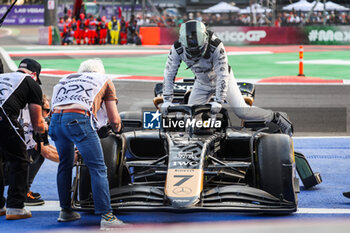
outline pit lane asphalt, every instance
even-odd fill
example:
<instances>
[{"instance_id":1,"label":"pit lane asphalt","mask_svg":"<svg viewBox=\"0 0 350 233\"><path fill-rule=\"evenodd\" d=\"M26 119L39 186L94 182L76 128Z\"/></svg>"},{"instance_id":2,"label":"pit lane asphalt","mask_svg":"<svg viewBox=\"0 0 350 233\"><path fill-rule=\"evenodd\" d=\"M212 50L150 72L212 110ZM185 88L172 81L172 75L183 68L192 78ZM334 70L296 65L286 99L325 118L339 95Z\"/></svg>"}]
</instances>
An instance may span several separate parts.
<instances>
[{"instance_id":1,"label":"pit lane asphalt","mask_svg":"<svg viewBox=\"0 0 350 233\"><path fill-rule=\"evenodd\" d=\"M255 106L263 107L269 109L287 112L294 125L297 136L340 136L350 135L350 94L350 85L332 85L314 84L292 85L256 84ZM116 88L119 101L118 106L119 111L140 111L144 108L153 107L152 99L154 98L153 90L155 83L151 82L121 81L113 81ZM42 87L44 93L51 96L53 87L58 82L59 78L42 76L41 79L43 84ZM235 126L240 124L239 119L232 119Z\"/></svg>"}]
</instances>

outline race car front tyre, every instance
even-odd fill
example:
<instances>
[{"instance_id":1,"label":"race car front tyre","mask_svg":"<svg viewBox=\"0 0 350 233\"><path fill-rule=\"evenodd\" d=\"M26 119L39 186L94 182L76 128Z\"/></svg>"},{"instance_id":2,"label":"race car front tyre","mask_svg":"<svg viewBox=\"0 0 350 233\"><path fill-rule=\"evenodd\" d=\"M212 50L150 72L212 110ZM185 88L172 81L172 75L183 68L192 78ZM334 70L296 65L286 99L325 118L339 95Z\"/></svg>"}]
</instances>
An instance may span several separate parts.
<instances>
[{"instance_id":1,"label":"race car front tyre","mask_svg":"<svg viewBox=\"0 0 350 233\"><path fill-rule=\"evenodd\" d=\"M297 196L295 186L295 165L293 145L291 138L287 135L283 134L272 134L270 135L264 135L258 139L255 161L256 171L256 183L259 188L269 193L278 198L297 204Z\"/></svg>"},{"instance_id":2,"label":"race car front tyre","mask_svg":"<svg viewBox=\"0 0 350 233\"><path fill-rule=\"evenodd\" d=\"M90 175L87 167L86 166L82 166L80 169L80 173L79 188L79 200L82 201L86 201L92 197L91 190L91 186Z\"/></svg>"},{"instance_id":3,"label":"race car front tyre","mask_svg":"<svg viewBox=\"0 0 350 233\"><path fill-rule=\"evenodd\" d=\"M110 189L114 188L118 186L118 173L120 160L119 155L120 157L120 150L121 144L119 140L111 133L110 135L102 139L101 138L101 143L104 155L104 159L107 169L107 175ZM79 192L79 201L83 201L91 199L92 195L91 184L91 180L88 168L83 165L80 169Z\"/></svg>"},{"instance_id":4,"label":"race car front tyre","mask_svg":"<svg viewBox=\"0 0 350 233\"><path fill-rule=\"evenodd\" d=\"M102 148L103 150L105 163L107 167L107 175L109 183L109 187L110 189L114 188L118 186L118 172L120 160L119 155L120 157L121 142L112 134L109 135L109 136L100 140L101 142Z\"/></svg>"}]
</instances>

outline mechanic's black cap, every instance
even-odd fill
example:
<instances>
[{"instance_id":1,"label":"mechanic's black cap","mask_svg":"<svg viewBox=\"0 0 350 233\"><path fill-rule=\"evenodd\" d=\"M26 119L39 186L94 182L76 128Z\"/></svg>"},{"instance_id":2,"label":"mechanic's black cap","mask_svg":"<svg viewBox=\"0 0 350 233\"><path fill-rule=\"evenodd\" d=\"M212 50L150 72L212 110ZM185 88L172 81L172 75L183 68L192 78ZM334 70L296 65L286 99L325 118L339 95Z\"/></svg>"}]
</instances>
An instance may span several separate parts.
<instances>
[{"instance_id":1,"label":"mechanic's black cap","mask_svg":"<svg viewBox=\"0 0 350 233\"><path fill-rule=\"evenodd\" d=\"M39 85L41 85L41 81L40 81L39 77L41 70L41 66L36 60L28 58L26 58L22 60L19 65L19 68L24 68L29 70L33 72L36 72L37 76L37 81Z\"/></svg>"}]
</instances>

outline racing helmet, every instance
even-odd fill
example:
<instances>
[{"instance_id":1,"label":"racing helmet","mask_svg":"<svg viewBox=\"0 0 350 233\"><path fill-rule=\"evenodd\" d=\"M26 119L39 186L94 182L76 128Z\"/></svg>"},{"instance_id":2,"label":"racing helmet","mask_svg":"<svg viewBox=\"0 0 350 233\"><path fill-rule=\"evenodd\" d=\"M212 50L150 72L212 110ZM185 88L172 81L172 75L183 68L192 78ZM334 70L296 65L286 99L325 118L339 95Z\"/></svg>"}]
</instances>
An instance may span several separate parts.
<instances>
[{"instance_id":1,"label":"racing helmet","mask_svg":"<svg viewBox=\"0 0 350 233\"><path fill-rule=\"evenodd\" d=\"M185 52L189 58L198 58L204 55L208 46L208 33L206 27L202 22L195 20L191 20L187 22L182 24L180 28L180 32L179 41L184 48Z\"/></svg>"}]
</instances>

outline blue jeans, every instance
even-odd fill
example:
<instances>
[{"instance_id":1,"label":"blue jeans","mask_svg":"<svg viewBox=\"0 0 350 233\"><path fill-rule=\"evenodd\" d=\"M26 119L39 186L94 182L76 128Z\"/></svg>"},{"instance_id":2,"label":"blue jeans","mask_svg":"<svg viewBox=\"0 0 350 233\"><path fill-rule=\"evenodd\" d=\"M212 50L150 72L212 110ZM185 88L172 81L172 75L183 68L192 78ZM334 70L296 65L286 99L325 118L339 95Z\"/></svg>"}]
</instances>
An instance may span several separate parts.
<instances>
[{"instance_id":1,"label":"blue jeans","mask_svg":"<svg viewBox=\"0 0 350 233\"><path fill-rule=\"evenodd\" d=\"M99 138L96 132L91 125L90 118L86 115L75 113L56 113L52 115L49 130L49 134L51 138L55 143L59 156L60 162L58 167L57 180L57 185L61 208L67 209L71 209L71 196L72 172L74 160L74 146L75 144L83 158L85 163L89 170L91 178L91 184L96 214L104 214L112 211L110 200L109 186L107 176L107 169L104 162L103 152Z\"/></svg>"}]
</instances>

